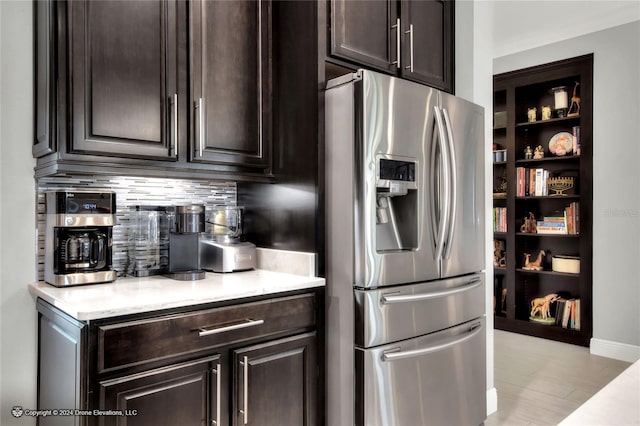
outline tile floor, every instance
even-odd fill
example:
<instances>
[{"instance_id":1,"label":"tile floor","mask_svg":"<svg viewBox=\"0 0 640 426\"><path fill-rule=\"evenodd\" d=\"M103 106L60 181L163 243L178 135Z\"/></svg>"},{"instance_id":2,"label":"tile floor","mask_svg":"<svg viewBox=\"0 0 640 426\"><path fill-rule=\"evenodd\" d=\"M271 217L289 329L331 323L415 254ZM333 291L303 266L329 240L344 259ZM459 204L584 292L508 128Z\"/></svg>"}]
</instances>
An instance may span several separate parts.
<instances>
[{"instance_id":1,"label":"tile floor","mask_svg":"<svg viewBox=\"0 0 640 426\"><path fill-rule=\"evenodd\" d=\"M591 355L588 348L503 331L495 330L495 365L494 382L498 396L498 411L490 416L485 423L486 426L506 425L511 426L528 425L533 426L556 425L583 403L628 367L630 363L598 356Z\"/></svg>"}]
</instances>

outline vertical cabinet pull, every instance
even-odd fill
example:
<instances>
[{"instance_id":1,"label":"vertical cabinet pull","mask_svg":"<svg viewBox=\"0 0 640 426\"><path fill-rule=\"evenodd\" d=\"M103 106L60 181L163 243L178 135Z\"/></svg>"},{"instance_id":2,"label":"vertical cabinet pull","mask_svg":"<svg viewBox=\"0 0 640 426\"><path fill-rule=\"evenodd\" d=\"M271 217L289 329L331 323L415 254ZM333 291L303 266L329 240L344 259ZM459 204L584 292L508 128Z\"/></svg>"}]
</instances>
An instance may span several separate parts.
<instances>
[{"instance_id":1,"label":"vertical cabinet pull","mask_svg":"<svg viewBox=\"0 0 640 426\"><path fill-rule=\"evenodd\" d=\"M196 155L202 157L203 153L204 133L204 102L203 98L199 98L198 102L195 107L198 111L198 115L197 113L199 123L198 126L198 142L196 151Z\"/></svg>"},{"instance_id":2,"label":"vertical cabinet pull","mask_svg":"<svg viewBox=\"0 0 640 426\"><path fill-rule=\"evenodd\" d=\"M401 64L400 60L401 56L401 23L400 18L397 18L395 26L394 24L391 28L396 30L396 60L391 63L396 65L397 69L401 69Z\"/></svg>"},{"instance_id":3,"label":"vertical cabinet pull","mask_svg":"<svg viewBox=\"0 0 640 426\"><path fill-rule=\"evenodd\" d=\"M173 151L176 158L178 155L178 95L177 93L173 95L173 122L174 126L173 141Z\"/></svg>"},{"instance_id":4,"label":"vertical cabinet pull","mask_svg":"<svg viewBox=\"0 0 640 426\"><path fill-rule=\"evenodd\" d=\"M216 375L216 419L211 421L212 425L216 425L216 426L221 424L220 420L221 418L221 393L222 389L221 386L222 366L219 362L214 370L212 370Z\"/></svg>"},{"instance_id":5,"label":"vertical cabinet pull","mask_svg":"<svg viewBox=\"0 0 640 426\"><path fill-rule=\"evenodd\" d=\"M408 31L405 31L405 34L409 34L410 40L410 64L405 68L410 70L410 72L414 72L414 37L413 24L410 24L409 29Z\"/></svg>"},{"instance_id":6,"label":"vertical cabinet pull","mask_svg":"<svg viewBox=\"0 0 640 426\"><path fill-rule=\"evenodd\" d=\"M243 367L243 408L239 410L242 415L243 413L243 424L248 424L248 388L249 384L248 375L248 357L243 355L243 359L240 363Z\"/></svg>"}]
</instances>

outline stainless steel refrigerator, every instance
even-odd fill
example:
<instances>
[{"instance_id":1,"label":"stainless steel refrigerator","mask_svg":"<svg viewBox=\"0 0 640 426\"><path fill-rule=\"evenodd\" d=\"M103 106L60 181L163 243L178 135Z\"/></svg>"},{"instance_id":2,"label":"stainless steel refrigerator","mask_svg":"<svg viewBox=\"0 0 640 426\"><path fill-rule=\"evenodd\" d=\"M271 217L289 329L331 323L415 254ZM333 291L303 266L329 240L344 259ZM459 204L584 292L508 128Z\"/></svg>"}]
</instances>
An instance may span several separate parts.
<instances>
[{"instance_id":1,"label":"stainless steel refrigerator","mask_svg":"<svg viewBox=\"0 0 640 426\"><path fill-rule=\"evenodd\" d=\"M484 229L483 108L461 99L417 83L363 70L329 81L325 94L326 135L325 168L327 291L327 424L332 426L359 425L409 426L426 425L479 425L486 419L486 333L485 326Z\"/></svg>"}]
</instances>

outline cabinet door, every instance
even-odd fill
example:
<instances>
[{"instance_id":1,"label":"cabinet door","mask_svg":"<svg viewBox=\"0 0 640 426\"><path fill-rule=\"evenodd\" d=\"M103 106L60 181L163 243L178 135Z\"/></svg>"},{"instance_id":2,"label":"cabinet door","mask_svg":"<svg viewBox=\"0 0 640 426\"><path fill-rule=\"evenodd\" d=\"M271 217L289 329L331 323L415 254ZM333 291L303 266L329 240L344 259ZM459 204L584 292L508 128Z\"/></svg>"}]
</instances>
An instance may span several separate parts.
<instances>
[{"instance_id":1,"label":"cabinet door","mask_svg":"<svg viewBox=\"0 0 640 426\"><path fill-rule=\"evenodd\" d=\"M176 158L177 118L177 57L176 51L177 23L176 1L73 1L68 3L70 27L70 50L72 106L72 133L70 151L76 153L142 158L171 159Z\"/></svg>"},{"instance_id":2,"label":"cabinet door","mask_svg":"<svg viewBox=\"0 0 640 426\"><path fill-rule=\"evenodd\" d=\"M232 425L259 425L263 426L300 425L316 425L316 385L317 381L316 348L316 333L305 334L244 348L233 352L234 367L232 417Z\"/></svg>"},{"instance_id":3,"label":"cabinet door","mask_svg":"<svg viewBox=\"0 0 640 426\"><path fill-rule=\"evenodd\" d=\"M385 1L375 0L369 1L331 0L330 55L368 66L382 71L395 72L397 68L397 49L399 38L397 23L398 14L396 1Z\"/></svg>"},{"instance_id":4,"label":"cabinet door","mask_svg":"<svg viewBox=\"0 0 640 426\"><path fill-rule=\"evenodd\" d=\"M120 410L125 416L100 416L99 425L133 425L137 426L176 425L198 425L207 426L212 424L220 418L220 399L221 382L219 376L219 355L132 375L100 382L100 410Z\"/></svg>"},{"instance_id":5,"label":"cabinet door","mask_svg":"<svg viewBox=\"0 0 640 426\"><path fill-rule=\"evenodd\" d=\"M38 299L37 308L39 312L38 335L38 409L71 408L86 409L87 405L86 372L88 367L86 350L87 340L87 326L61 313L42 301ZM55 416L46 416L38 419L38 424L42 426L71 425L78 426L84 424L80 417Z\"/></svg>"},{"instance_id":6,"label":"cabinet door","mask_svg":"<svg viewBox=\"0 0 640 426\"><path fill-rule=\"evenodd\" d=\"M191 161L265 168L269 166L271 146L271 35L271 2L250 0L241 2L221 1L192 1L190 10L192 89L192 139Z\"/></svg>"},{"instance_id":7,"label":"cabinet door","mask_svg":"<svg viewBox=\"0 0 640 426\"><path fill-rule=\"evenodd\" d=\"M403 37L401 77L420 82L453 93L453 41L454 4L453 0L401 1L401 9Z\"/></svg>"},{"instance_id":8,"label":"cabinet door","mask_svg":"<svg viewBox=\"0 0 640 426\"><path fill-rule=\"evenodd\" d=\"M35 52L34 59L34 96L35 138L32 149L33 154L36 158L41 157L54 151L56 144L56 99L56 83L55 75L56 69L55 64L56 56L56 8L57 4L52 1L34 1L34 48Z\"/></svg>"}]
</instances>

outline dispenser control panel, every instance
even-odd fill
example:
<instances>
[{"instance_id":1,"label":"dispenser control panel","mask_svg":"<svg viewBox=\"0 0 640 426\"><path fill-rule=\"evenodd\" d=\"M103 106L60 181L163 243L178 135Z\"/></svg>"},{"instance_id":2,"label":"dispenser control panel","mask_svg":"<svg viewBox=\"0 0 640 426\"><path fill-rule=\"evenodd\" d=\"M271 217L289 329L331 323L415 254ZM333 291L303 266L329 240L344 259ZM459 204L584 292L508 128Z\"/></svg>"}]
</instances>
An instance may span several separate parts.
<instances>
[{"instance_id":1,"label":"dispenser control panel","mask_svg":"<svg viewBox=\"0 0 640 426\"><path fill-rule=\"evenodd\" d=\"M387 155L378 158L377 167L377 172L376 187L391 194L406 194L408 190L413 190L417 189L417 179L416 175L417 165L417 161L411 158L393 157Z\"/></svg>"}]
</instances>

